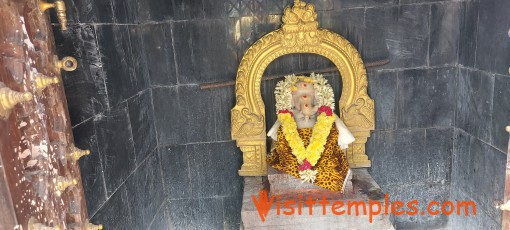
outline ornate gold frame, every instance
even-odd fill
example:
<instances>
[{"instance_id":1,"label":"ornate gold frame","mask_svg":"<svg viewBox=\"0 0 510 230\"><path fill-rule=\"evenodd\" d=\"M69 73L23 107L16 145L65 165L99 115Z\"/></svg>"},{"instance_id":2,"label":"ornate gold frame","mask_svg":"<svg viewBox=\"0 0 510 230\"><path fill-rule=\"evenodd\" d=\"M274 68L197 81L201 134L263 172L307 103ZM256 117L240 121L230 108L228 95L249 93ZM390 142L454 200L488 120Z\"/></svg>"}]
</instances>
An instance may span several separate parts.
<instances>
[{"instance_id":1,"label":"ornate gold frame","mask_svg":"<svg viewBox=\"0 0 510 230\"><path fill-rule=\"evenodd\" d=\"M231 111L232 139L236 140L243 153L243 164L238 174L242 176L262 176L267 175L266 157L266 140L265 109L260 90L262 75L269 64L280 56L290 54L305 53L321 55L331 60L338 69L342 78L343 86L341 97L339 103L339 115L356 138L355 142L347 149L347 156L350 167L355 168L372 166L365 152L365 144L375 126L374 101L367 95L367 88L368 84L365 66L357 50L351 43L341 36L325 29L319 28L315 8L313 4L303 2L295 0L293 7L287 7L284 11L282 28L269 33L253 44L245 53L238 69L236 81L236 105Z\"/></svg>"}]
</instances>

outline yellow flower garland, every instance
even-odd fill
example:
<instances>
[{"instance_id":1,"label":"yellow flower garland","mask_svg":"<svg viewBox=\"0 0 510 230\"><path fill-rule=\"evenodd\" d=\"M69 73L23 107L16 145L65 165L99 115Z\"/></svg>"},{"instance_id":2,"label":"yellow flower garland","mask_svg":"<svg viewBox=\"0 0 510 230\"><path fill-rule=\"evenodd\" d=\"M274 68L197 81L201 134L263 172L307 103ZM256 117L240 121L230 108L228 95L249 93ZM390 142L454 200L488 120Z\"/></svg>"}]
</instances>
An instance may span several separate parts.
<instances>
[{"instance_id":1,"label":"yellow flower garland","mask_svg":"<svg viewBox=\"0 0 510 230\"><path fill-rule=\"evenodd\" d=\"M278 113L278 119L282 125L282 130L289 145L292 150L292 154L296 157L299 164L302 164L305 159L313 166L317 163L320 158L323 151L332 127L335 117L333 116L328 116L324 113L322 113L317 117L317 121L313 128L311 137L309 145L305 149L303 141L299 135L297 129L297 125L294 119L290 113Z\"/></svg>"}]
</instances>

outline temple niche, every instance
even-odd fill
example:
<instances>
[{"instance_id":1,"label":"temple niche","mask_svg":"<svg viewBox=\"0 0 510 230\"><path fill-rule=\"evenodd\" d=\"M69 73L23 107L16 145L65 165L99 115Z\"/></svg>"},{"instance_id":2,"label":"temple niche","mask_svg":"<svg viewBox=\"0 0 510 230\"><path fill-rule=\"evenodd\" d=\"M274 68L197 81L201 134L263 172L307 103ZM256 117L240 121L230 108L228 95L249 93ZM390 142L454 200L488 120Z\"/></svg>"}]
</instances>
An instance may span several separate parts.
<instances>
[{"instance_id":1,"label":"temple niche","mask_svg":"<svg viewBox=\"0 0 510 230\"><path fill-rule=\"evenodd\" d=\"M0 213L12 213L0 216L0 229L42 229L218 229L509 229L510 191L506 191L508 135L504 128L510 124L509 25L510 0L419 1L415 0L121 0L0 0L0 54L0 192L12 203L0 202Z\"/></svg>"},{"instance_id":2,"label":"temple niche","mask_svg":"<svg viewBox=\"0 0 510 230\"><path fill-rule=\"evenodd\" d=\"M336 200L346 201L358 198L368 203L369 199L380 200L384 198L383 192L366 169L371 164L365 152L365 143L375 125L374 102L367 94L368 83L366 69L359 53L353 45L340 35L319 27L315 5L297 0L292 7L285 8L281 28L269 33L258 40L245 52L238 70L235 86L236 104L231 113L232 125L232 136L243 153L243 163L238 175L245 176L244 197L255 196L257 191L263 191L274 197L283 197L306 200L306 194L312 199L328 199L332 204ZM308 73L309 76L292 74L286 76L275 85L275 105L264 105L261 94L261 86L262 76L269 64L279 57L294 54L314 54L322 56L330 60L340 74L342 85L341 93L337 109L333 88L322 74ZM260 227L293 226L310 226L318 224L308 218L292 217L292 224L285 219L273 218L262 223L253 216L260 211L258 206L246 198L243 203L242 215L243 225L247 229ZM375 222L360 218L342 221L338 228L357 226L361 229L393 229L388 216ZM276 106L277 120L266 133L266 106ZM335 222L335 215L330 214L330 220L319 220L322 225ZM266 135L271 138L271 149L266 146ZM261 186L266 179L269 183L267 189Z\"/></svg>"},{"instance_id":3,"label":"temple niche","mask_svg":"<svg viewBox=\"0 0 510 230\"><path fill-rule=\"evenodd\" d=\"M259 176L267 174L264 161L266 149L265 144L265 109L260 92L260 83L265 69L272 61L281 56L291 54L308 53L321 55L332 61L342 76L342 93L339 103L340 118L357 138L348 151L347 157L352 167L370 167L370 162L365 153L365 144L370 132L375 127L374 102L367 94L368 81L365 67L358 52L351 43L339 35L324 29L320 29L317 20L317 14L313 5L297 1L293 8L287 7L282 18L283 23L282 29L271 32L263 37L248 49L241 61L236 80L236 105L231 111L232 129L232 137L242 149L247 149L241 170L239 172L241 176Z\"/></svg>"}]
</instances>

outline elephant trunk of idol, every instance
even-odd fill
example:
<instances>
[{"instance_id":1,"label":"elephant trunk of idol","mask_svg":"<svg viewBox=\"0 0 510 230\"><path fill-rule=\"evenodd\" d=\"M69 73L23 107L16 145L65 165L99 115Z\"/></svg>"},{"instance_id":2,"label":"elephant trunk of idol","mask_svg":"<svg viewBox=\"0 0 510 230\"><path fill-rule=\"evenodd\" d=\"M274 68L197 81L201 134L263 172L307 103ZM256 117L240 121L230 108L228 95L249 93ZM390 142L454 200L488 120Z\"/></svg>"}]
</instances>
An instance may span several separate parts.
<instances>
[{"instance_id":1,"label":"elephant trunk of idol","mask_svg":"<svg viewBox=\"0 0 510 230\"><path fill-rule=\"evenodd\" d=\"M301 113L303 114L305 118L305 122L308 122L311 116L315 114L317 112L318 108L312 104L310 97L305 97L307 98L300 98L301 109Z\"/></svg>"}]
</instances>

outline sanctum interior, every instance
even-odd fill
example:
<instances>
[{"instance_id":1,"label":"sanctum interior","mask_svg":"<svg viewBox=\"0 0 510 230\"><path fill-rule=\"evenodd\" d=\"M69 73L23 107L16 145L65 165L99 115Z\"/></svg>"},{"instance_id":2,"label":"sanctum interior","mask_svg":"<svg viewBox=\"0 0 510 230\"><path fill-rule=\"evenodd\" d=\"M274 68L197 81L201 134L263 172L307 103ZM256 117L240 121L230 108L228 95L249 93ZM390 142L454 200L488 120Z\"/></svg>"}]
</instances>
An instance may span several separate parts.
<instances>
[{"instance_id":1,"label":"sanctum interior","mask_svg":"<svg viewBox=\"0 0 510 230\"><path fill-rule=\"evenodd\" d=\"M510 229L510 180L507 163L510 126L510 1L504 0L161 0L0 0L0 137L0 229L410 229Z\"/></svg>"}]
</instances>

